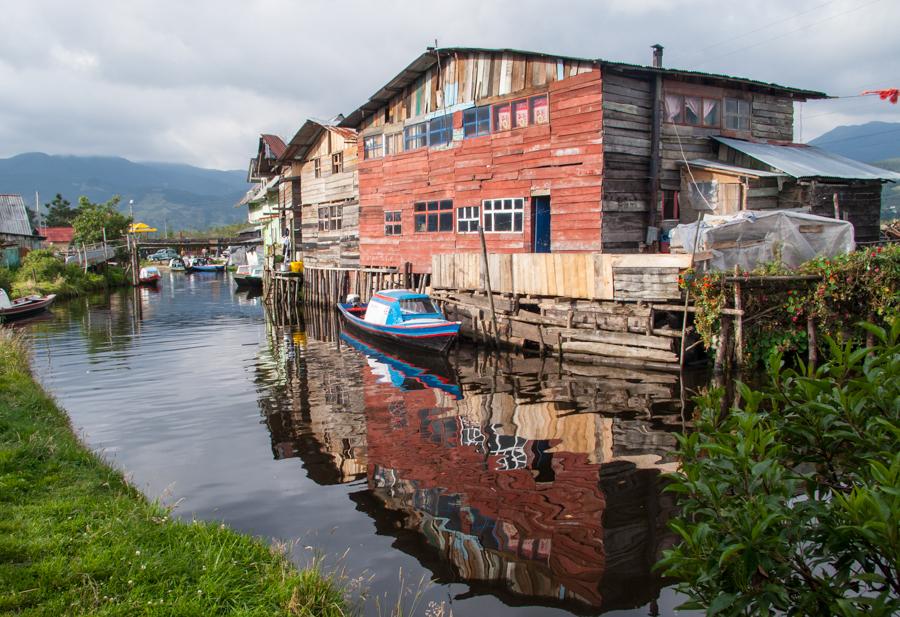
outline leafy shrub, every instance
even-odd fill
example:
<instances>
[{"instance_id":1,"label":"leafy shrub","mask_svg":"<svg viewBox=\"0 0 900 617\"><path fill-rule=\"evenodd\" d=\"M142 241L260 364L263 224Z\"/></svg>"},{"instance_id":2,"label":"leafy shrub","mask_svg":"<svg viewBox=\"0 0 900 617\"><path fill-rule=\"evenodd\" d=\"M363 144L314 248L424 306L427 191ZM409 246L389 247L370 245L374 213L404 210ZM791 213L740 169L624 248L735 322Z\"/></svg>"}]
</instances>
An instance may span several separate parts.
<instances>
[{"instance_id":1,"label":"leafy shrub","mask_svg":"<svg viewBox=\"0 0 900 617\"><path fill-rule=\"evenodd\" d=\"M659 566L667 575L682 579L681 589L693 599L687 605L706 609L708 614L893 615L900 611L900 438L900 317L894 316L888 330L864 324L879 340L873 349L861 349L828 337L826 362L815 371L786 369L779 353L771 358L767 385L758 390L739 385L743 406L722 413L722 390L716 388L700 398L695 432L678 437L682 471L674 476L670 490L683 494L681 515L670 524L681 537L681 544L665 552Z\"/></svg>"},{"instance_id":2,"label":"leafy shrub","mask_svg":"<svg viewBox=\"0 0 900 617\"><path fill-rule=\"evenodd\" d=\"M8 292L11 291L14 277L13 272L8 268L4 267L0 267L0 289L4 289Z\"/></svg>"}]
</instances>

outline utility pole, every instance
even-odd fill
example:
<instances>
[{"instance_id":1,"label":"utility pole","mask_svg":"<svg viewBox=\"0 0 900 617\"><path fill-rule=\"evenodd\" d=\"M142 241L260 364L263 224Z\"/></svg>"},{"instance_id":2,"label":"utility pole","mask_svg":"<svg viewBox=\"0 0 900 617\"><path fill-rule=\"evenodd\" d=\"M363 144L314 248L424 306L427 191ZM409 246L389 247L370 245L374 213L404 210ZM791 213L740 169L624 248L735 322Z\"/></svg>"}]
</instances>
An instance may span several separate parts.
<instances>
[{"instance_id":1,"label":"utility pole","mask_svg":"<svg viewBox=\"0 0 900 617\"><path fill-rule=\"evenodd\" d=\"M35 201L36 225L38 228L42 227L41 222L42 222L42 218L40 210L39 192L35 190Z\"/></svg>"}]
</instances>

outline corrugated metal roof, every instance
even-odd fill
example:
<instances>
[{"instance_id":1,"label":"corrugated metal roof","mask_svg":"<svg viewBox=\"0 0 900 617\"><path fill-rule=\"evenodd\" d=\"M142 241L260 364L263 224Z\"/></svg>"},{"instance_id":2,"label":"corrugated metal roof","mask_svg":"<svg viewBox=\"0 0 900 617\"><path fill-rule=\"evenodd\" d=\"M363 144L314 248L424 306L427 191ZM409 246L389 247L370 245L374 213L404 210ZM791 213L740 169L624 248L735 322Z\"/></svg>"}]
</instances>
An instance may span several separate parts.
<instances>
[{"instance_id":1,"label":"corrugated metal roof","mask_svg":"<svg viewBox=\"0 0 900 617\"><path fill-rule=\"evenodd\" d=\"M348 128L341 126L330 125L313 120L307 120L300 128L289 143L279 162L289 159L302 160L305 156L310 148L314 145L323 131L330 131L340 136L346 141L355 141L357 138L357 131L352 128Z\"/></svg>"},{"instance_id":2,"label":"corrugated metal roof","mask_svg":"<svg viewBox=\"0 0 900 617\"><path fill-rule=\"evenodd\" d=\"M788 174L783 173L766 171L748 168L732 165L718 161L703 159L693 159L689 161L678 161L682 165L687 164L692 167L723 172L725 173L756 178L765 177L784 177Z\"/></svg>"},{"instance_id":3,"label":"corrugated metal roof","mask_svg":"<svg viewBox=\"0 0 900 617\"><path fill-rule=\"evenodd\" d=\"M28 217L25 204L23 198L19 195L0 195L0 233L28 236L34 235Z\"/></svg>"},{"instance_id":4,"label":"corrugated metal roof","mask_svg":"<svg viewBox=\"0 0 900 617\"><path fill-rule=\"evenodd\" d=\"M416 80L437 62L437 55L446 56L456 53L517 54L546 59L550 58L597 64L625 72L659 73L689 80L719 84L740 84L768 92L789 95L799 100L830 98L826 93L801 89L734 76L662 67L658 68L650 66L609 61L603 59L578 57L506 48L447 47L449 48L430 49L423 53L360 106L339 123L340 126L357 128L367 114L378 109L387 103L394 96Z\"/></svg>"},{"instance_id":5,"label":"corrugated metal roof","mask_svg":"<svg viewBox=\"0 0 900 617\"><path fill-rule=\"evenodd\" d=\"M279 136L270 134L261 134L261 138L268 148L274 159L279 159L284 153L286 146L283 140Z\"/></svg>"},{"instance_id":6,"label":"corrugated metal roof","mask_svg":"<svg viewBox=\"0 0 900 617\"><path fill-rule=\"evenodd\" d=\"M868 180L883 180L900 181L900 174L847 158L816 147L803 144L793 144L781 145L752 142L717 136L712 137L723 144L758 160L795 178L826 178Z\"/></svg>"}]
</instances>

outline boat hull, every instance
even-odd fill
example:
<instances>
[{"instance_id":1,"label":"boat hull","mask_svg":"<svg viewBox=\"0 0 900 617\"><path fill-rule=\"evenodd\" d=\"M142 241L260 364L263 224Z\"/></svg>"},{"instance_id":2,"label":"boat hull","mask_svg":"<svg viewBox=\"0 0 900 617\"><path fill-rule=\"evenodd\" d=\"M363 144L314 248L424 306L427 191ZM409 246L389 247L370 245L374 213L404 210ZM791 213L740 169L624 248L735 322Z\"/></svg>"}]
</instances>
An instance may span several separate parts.
<instances>
[{"instance_id":1,"label":"boat hull","mask_svg":"<svg viewBox=\"0 0 900 617\"><path fill-rule=\"evenodd\" d=\"M238 288L246 289L251 288L262 288L262 279L261 277L238 274L234 274L233 277L234 281Z\"/></svg>"},{"instance_id":2,"label":"boat hull","mask_svg":"<svg viewBox=\"0 0 900 617\"><path fill-rule=\"evenodd\" d=\"M185 269L190 272L202 272L215 273L224 272L226 266L222 265L199 265L197 266L191 266Z\"/></svg>"},{"instance_id":3,"label":"boat hull","mask_svg":"<svg viewBox=\"0 0 900 617\"><path fill-rule=\"evenodd\" d=\"M139 279L139 284L146 286L156 286L161 278L160 276L155 276L151 277L143 277Z\"/></svg>"},{"instance_id":4,"label":"boat hull","mask_svg":"<svg viewBox=\"0 0 900 617\"><path fill-rule=\"evenodd\" d=\"M343 304L337 305L346 323L355 329L358 333L376 340L393 343L402 348L406 348L445 354L458 336L459 322L446 322L442 324L423 326L396 326L372 324L353 314L349 305Z\"/></svg>"},{"instance_id":5,"label":"boat hull","mask_svg":"<svg viewBox=\"0 0 900 617\"><path fill-rule=\"evenodd\" d=\"M42 298L43 299L27 302L16 302L11 307L0 309L0 320L7 321L31 316L48 309L55 299L55 294L51 294Z\"/></svg>"}]
</instances>

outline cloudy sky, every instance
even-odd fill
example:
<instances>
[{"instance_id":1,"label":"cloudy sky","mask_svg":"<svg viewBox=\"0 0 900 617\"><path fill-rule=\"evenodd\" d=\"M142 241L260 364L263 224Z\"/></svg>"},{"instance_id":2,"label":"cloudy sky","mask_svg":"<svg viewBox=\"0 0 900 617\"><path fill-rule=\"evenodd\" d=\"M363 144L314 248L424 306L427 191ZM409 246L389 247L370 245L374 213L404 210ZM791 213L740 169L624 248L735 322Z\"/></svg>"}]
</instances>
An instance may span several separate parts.
<instances>
[{"instance_id":1,"label":"cloudy sky","mask_svg":"<svg viewBox=\"0 0 900 617\"><path fill-rule=\"evenodd\" d=\"M900 121L900 106L857 95L864 89L900 87L900 0L643 0L517 1L467 0L441 2L250 0L90 0L28 1L2 0L5 35L0 40L0 158L23 152L120 155L135 160L180 162L215 168L244 168L260 132L273 132L289 138L307 117L326 118L352 110L437 39L441 46L506 47L648 64L651 43L664 44L666 66L732 74L850 97L801 105L795 137L804 142L840 124L860 124L871 120Z\"/></svg>"}]
</instances>

